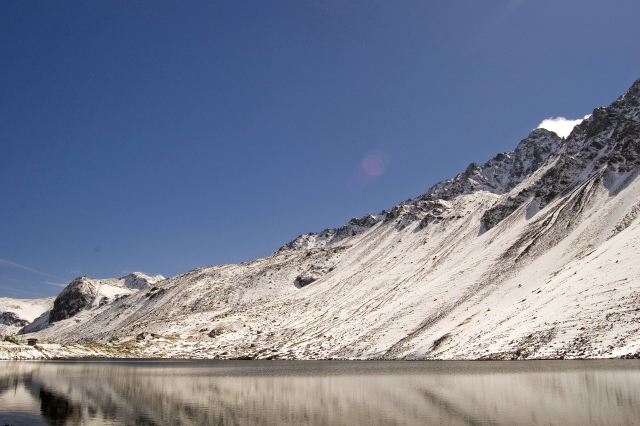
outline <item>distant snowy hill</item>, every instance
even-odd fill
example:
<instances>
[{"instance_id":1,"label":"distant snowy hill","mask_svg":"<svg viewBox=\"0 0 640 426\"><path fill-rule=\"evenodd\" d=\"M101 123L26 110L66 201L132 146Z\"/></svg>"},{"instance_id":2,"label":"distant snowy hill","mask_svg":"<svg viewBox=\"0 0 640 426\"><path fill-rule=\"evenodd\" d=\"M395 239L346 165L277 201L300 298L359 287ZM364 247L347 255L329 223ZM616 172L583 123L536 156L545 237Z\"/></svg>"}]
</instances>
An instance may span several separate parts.
<instances>
[{"instance_id":1,"label":"distant snowy hill","mask_svg":"<svg viewBox=\"0 0 640 426\"><path fill-rule=\"evenodd\" d=\"M572 358L638 356L640 352L640 178L640 79L626 93L608 107L595 109L565 140L549 130L536 129L509 152L499 154L483 165L472 163L463 173L433 186L427 193L383 212L353 219L342 227L299 236L272 255L249 262L199 268L178 276L140 285L118 279L119 285L79 277L60 294L50 311L23 331L30 337L60 343L92 342L101 344L104 356L136 356L216 358L477 359Z\"/></svg>"},{"instance_id":2,"label":"distant snowy hill","mask_svg":"<svg viewBox=\"0 0 640 426\"><path fill-rule=\"evenodd\" d=\"M0 298L0 338L15 335L21 329L32 322L38 317L52 308L55 297L38 299L22 299Z\"/></svg>"},{"instance_id":3,"label":"distant snowy hill","mask_svg":"<svg viewBox=\"0 0 640 426\"><path fill-rule=\"evenodd\" d=\"M21 333L28 333L37 331L47 327L51 324L80 314L89 315L97 309L109 304L114 301L131 295L142 289L146 289L165 278L160 275L152 277L138 272L134 272L122 277L111 279L92 279L85 276L77 278L64 288L62 292L53 300L49 309L29 324L24 324L25 326Z\"/></svg>"}]
</instances>

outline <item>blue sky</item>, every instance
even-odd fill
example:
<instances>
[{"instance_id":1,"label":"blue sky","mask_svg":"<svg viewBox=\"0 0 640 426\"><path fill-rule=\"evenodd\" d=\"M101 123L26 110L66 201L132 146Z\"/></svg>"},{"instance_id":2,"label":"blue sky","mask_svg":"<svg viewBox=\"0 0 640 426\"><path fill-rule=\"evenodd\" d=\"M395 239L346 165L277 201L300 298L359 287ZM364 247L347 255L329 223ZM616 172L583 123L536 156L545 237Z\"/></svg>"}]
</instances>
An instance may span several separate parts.
<instances>
[{"instance_id":1,"label":"blue sky","mask_svg":"<svg viewBox=\"0 0 640 426\"><path fill-rule=\"evenodd\" d=\"M506 0L430 2L426 1L175 1L89 1L3 1L0 9L0 296L26 298L54 295L76 276L115 277L134 271L172 276L200 266L245 261L270 254L300 234L340 226L353 217L380 211L426 192L430 186L463 171L470 162L482 163L499 152L510 150L544 119L560 116L576 120L620 96L640 75L640 3L636 0Z\"/></svg>"}]
</instances>

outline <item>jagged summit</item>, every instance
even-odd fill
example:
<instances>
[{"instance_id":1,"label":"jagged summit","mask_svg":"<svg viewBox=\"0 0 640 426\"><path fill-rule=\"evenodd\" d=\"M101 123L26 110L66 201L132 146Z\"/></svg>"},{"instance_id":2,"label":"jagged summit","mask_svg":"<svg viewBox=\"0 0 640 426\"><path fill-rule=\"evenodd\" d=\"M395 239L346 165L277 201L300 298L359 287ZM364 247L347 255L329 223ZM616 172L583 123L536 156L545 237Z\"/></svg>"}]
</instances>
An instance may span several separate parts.
<instances>
[{"instance_id":1,"label":"jagged summit","mask_svg":"<svg viewBox=\"0 0 640 426\"><path fill-rule=\"evenodd\" d=\"M602 173L604 178L611 178L612 174L629 172L640 164L640 79L629 90L609 106L595 109L592 115L576 126L563 144L559 145L551 160L553 164L534 182L494 206L485 213L482 220L485 229L490 229L526 202L534 201L538 208L543 208L560 195L564 194L588 180L597 173Z\"/></svg>"},{"instance_id":2,"label":"jagged summit","mask_svg":"<svg viewBox=\"0 0 640 426\"><path fill-rule=\"evenodd\" d=\"M530 135L519 143L515 150L498 154L482 166L472 162L465 172L460 174L453 178L436 184L427 193L415 199L419 201L426 200L450 199L459 195L480 191L485 191L497 194L502 194L511 190L525 178L539 168L563 144L563 139L553 132L543 129L534 129Z\"/></svg>"},{"instance_id":3,"label":"jagged summit","mask_svg":"<svg viewBox=\"0 0 640 426\"><path fill-rule=\"evenodd\" d=\"M617 99L612 105L613 106L619 103L624 102L629 103L636 107L640 107L640 79L637 79L626 92Z\"/></svg>"},{"instance_id":4,"label":"jagged summit","mask_svg":"<svg viewBox=\"0 0 640 426\"><path fill-rule=\"evenodd\" d=\"M303 249L334 244L346 238L363 232L382 221L400 220L404 225L408 221L422 221L421 226L426 226L429 222L440 219L444 211L452 208L448 201L463 194L470 194L481 190L495 194L503 194L511 190L525 178L545 163L553 153L555 153L565 140L553 132L543 129L534 129L528 137L522 140L514 150L499 154L481 166L472 162L465 171L452 178L436 184L424 194L414 199L408 200L389 210L385 210L376 215L368 214L360 218L354 218L342 227L334 229L326 229L320 233L303 234L279 250Z\"/></svg>"},{"instance_id":5,"label":"jagged summit","mask_svg":"<svg viewBox=\"0 0 640 426\"><path fill-rule=\"evenodd\" d=\"M587 176L605 165L612 171L627 171L640 164L640 151L637 136L640 132L640 78L628 90L608 107L595 108L592 115L579 124L565 140L553 132L542 128L534 129L527 138L523 139L514 150L498 154L483 165L471 163L465 171L450 179L437 183L421 196L408 200L389 210L356 218L339 228L325 230L319 233L302 234L279 250L305 249L335 244L347 237L359 234L384 221L397 220L404 226L410 221L421 221L422 227L442 217L442 213L450 208L448 201L461 195L482 191L500 195L510 192L527 177L542 167L554 162L559 163L548 170L538 183L525 188L494 206L483 216L482 225L487 231L524 203L533 199L541 209L565 189L582 173ZM585 139L591 140L590 144L585 145Z\"/></svg>"}]
</instances>

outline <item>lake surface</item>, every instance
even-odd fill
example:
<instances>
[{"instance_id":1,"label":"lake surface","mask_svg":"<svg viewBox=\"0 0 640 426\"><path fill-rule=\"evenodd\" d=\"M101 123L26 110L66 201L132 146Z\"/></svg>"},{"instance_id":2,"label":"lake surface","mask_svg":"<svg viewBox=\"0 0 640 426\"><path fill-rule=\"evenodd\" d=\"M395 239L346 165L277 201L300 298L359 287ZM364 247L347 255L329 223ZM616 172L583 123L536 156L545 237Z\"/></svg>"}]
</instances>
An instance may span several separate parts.
<instances>
[{"instance_id":1,"label":"lake surface","mask_svg":"<svg viewBox=\"0 0 640 426\"><path fill-rule=\"evenodd\" d=\"M640 360L469 362L428 361L424 362L314 361L217 361L82 360L78 361L0 361L0 425L359 425L625 425L640 424Z\"/></svg>"}]
</instances>

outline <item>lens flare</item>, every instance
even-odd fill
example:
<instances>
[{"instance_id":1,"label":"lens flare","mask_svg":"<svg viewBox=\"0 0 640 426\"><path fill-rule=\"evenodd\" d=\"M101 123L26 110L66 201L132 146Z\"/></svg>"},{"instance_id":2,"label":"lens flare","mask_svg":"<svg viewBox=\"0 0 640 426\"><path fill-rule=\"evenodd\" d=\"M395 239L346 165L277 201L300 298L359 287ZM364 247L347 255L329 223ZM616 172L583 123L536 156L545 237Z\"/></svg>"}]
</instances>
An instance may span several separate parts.
<instances>
[{"instance_id":1,"label":"lens flare","mask_svg":"<svg viewBox=\"0 0 640 426\"><path fill-rule=\"evenodd\" d=\"M375 154L371 154L366 157L365 158L362 163L362 168L367 175L371 177L375 177L379 176L382 172L384 168L384 162L380 156Z\"/></svg>"}]
</instances>

